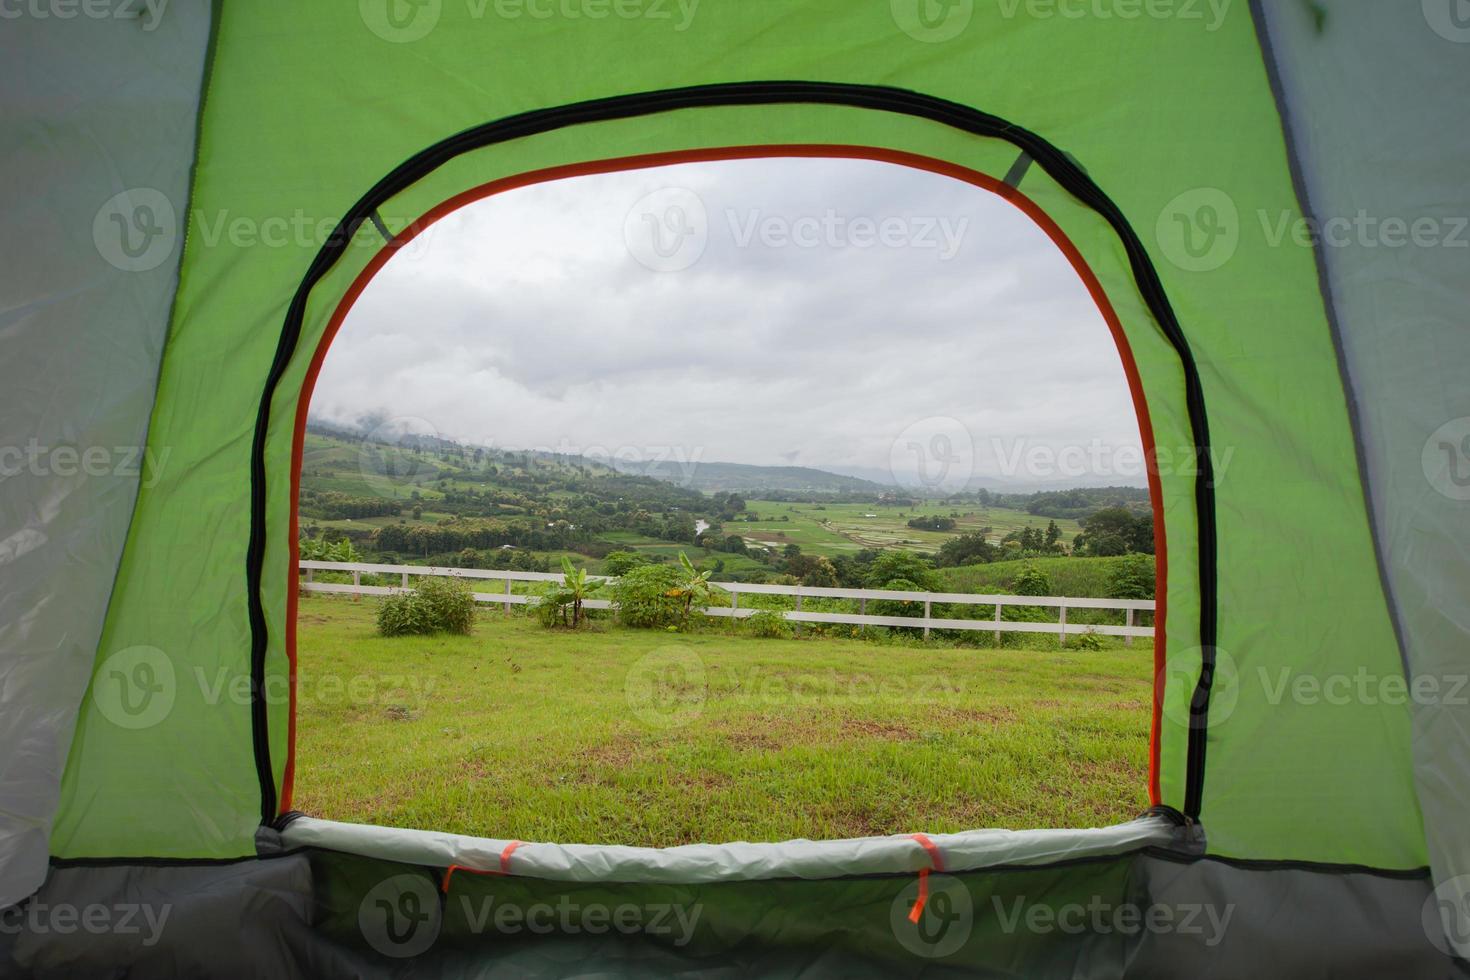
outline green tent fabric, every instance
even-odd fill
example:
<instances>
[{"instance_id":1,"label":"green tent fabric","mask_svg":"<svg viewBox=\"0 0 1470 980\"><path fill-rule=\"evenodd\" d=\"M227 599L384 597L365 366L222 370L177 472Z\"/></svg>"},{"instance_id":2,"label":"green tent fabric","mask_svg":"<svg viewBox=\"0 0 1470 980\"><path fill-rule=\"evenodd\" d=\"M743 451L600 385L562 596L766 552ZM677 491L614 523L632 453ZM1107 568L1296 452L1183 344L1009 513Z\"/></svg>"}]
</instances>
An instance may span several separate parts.
<instances>
[{"instance_id":1,"label":"green tent fabric","mask_svg":"<svg viewBox=\"0 0 1470 980\"><path fill-rule=\"evenodd\" d=\"M482 964L553 975L602 959L610 971L915 972L951 968L1025 974L1221 973L1298 963L1302 973L1451 975L1470 951L1469 706L1451 693L1470 665L1470 547L1465 254L1469 133L1462 104L1470 47L1453 3L1406 10L1370 3L882 2L742 3L686 0L260 3L105 8L116 16L60 17L41 4L2 25L7 241L20 244L0 325L0 446L140 447L142 463L83 477L26 463L0 481L0 739L0 905L13 905L0 948L23 972L93 972L129 963L142 975L212 969L358 975L419 968L470 975ZM1133 365L1160 465L1155 480L1167 557L1158 651L1154 811L1133 824L1078 832L976 833L936 839L954 898L984 909L1038 889L1057 901L1229 906L1238 916L1221 944L1180 930L1017 933L984 925L953 950L918 952L891 907L933 857L911 838L643 850L511 842L336 824L290 812L295 434L303 387L346 297L423 224L472 196L563 174L688 159L820 152L924 166L990 187L1045 221L1095 279ZM529 901L699 905L706 925L689 944L566 929L495 944L455 916L446 869L510 871L453 887ZM158 943L56 935L25 910L133 894L185 909ZM441 902L422 951L373 942L374 894L392 910ZM1298 240L1296 229L1363 212L1379 223L1341 239ZM1396 248L1386 220L1426 231ZM1300 680L1347 695L1302 696Z\"/></svg>"}]
</instances>

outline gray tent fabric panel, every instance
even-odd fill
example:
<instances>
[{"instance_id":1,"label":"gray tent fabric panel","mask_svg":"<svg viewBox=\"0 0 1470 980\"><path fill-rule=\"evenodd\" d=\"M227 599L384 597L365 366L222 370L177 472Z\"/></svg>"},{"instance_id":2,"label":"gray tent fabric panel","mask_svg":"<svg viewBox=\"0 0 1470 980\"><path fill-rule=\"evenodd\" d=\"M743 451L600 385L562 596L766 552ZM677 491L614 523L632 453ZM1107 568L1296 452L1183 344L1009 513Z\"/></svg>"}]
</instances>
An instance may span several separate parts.
<instances>
[{"instance_id":1,"label":"gray tent fabric panel","mask_svg":"<svg viewBox=\"0 0 1470 980\"><path fill-rule=\"evenodd\" d=\"M1247 867L1152 848L1043 865L988 868L932 876L920 926L908 917L918 890L914 874L701 882L571 882L513 876L462 875L443 892L444 869L314 849L226 864L195 866L82 865L55 868L39 895L0 917L0 977L257 977L700 976L1005 977L1161 978L1467 976L1422 928L1420 913L1431 893L1427 876L1306 867ZM91 930L56 928L94 908Z\"/></svg>"},{"instance_id":2,"label":"gray tent fabric panel","mask_svg":"<svg viewBox=\"0 0 1470 980\"><path fill-rule=\"evenodd\" d=\"M1307 204L1321 229L1319 251L1356 415L1381 562L1412 684L1415 775L1433 871L1450 933L1463 955L1470 955L1470 691L1470 411L1470 180L1470 116L1464 96L1470 89L1470 25L1457 18L1457 0L1427 0L1422 4L1327 4L1320 24L1303 4L1261 4Z\"/></svg>"},{"instance_id":3,"label":"gray tent fabric panel","mask_svg":"<svg viewBox=\"0 0 1470 980\"><path fill-rule=\"evenodd\" d=\"M8 177L0 189L0 237L7 245L0 271L0 472L0 747L0 907L15 902L39 886L47 870L48 836L76 718L97 655L100 633L140 482L150 470L143 448L177 275L202 77L209 37L209 4L107 4L76 8L65 18L46 5L17 6L0 29L0 167ZM152 460L167 466L166 449L154 448Z\"/></svg>"}]
</instances>

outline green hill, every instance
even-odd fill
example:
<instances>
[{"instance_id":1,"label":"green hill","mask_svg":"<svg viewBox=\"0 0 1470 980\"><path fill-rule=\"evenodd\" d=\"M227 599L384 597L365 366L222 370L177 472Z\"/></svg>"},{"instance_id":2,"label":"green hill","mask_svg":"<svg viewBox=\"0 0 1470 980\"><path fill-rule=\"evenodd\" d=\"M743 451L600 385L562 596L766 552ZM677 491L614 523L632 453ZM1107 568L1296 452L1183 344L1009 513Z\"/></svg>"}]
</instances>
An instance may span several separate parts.
<instances>
[{"instance_id":1,"label":"green hill","mask_svg":"<svg viewBox=\"0 0 1470 980\"><path fill-rule=\"evenodd\" d=\"M821 493L856 493L877 495L886 489L880 485L870 481L807 467L787 466L765 466L720 462L696 462L663 461L645 462L620 462L614 464L623 472L644 475L704 492L735 492L748 494L759 491L773 491Z\"/></svg>"}]
</instances>

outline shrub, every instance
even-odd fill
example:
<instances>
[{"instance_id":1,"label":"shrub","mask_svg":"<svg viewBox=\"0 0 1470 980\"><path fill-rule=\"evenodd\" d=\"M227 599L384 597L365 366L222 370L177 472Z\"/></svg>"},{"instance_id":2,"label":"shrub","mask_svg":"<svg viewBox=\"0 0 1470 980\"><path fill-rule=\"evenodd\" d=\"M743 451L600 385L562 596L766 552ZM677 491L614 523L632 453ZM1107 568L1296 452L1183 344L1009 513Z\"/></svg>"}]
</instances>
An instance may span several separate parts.
<instances>
[{"instance_id":1,"label":"shrub","mask_svg":"<svg viewBox=\"0 0 1470 980\"><path fill-rule=\"evenodd\" d=\"M1108 598L1129 599L1153 599L1155 595L1156 576L1153 556L1141 554L1131 554L1119 559L1109 575L1107 593Z\"/></svg>"},{"instance_id":2,"label":"shrub","mask_svg":"<svg viewBox=\"0 0 1470 980\"><path fill-rule=\"evenodd\" d=\"M761 611L746 619L746 628L750 635L761 638L780 638L789 637L792 632L791 626L778 611Z\"/></svg>"},{"instance_id":3,"label":"shrub","mask_svg":"<svg viewBox=\"0 0 1470 980\"><path fill-rule=\"evenodd\" d=\"M619 616L624 625L647 628L664 628L677 625L683 619L683 606L680 571L669 565L639 565L625 572L615 584L613 592L619 608Z\"/></svg>"},{"instance_id":4,"label":"shrub","mask_svg":"<svg viewBox=\"0 0 1470 980\"><path fill-rule=\"evenodd\" d=\"M1040 607L1007 605L1003 607L1002 618L1004 622L1056 623L1056 617L1050 610ZM1014 631L1002 632L1002 647L1031 647L1048 634L1043 634ZM1055 642L1055 635L1052 635L1052 642Z\"/></svg>"},{"instance_id":5,"label":"shrub","mask_svg":"<svg viewBox=\"0 0 1470 980\"><path fill-rule=\"evenodd\" d=\"M424 576L413 591L388 596L379 605L377 617L378 631L382 636L425 635L443 632L468 634L473 630L474 602L470 588L464 583L453 579Z\"/></svg>"},{"instance_id":6,"label":"shrub","mask_svg":"<svg viewBox=\"0 0 1470 980\"><path fill-rule=\"evenodd\" d=\"M1101 651L1104 647L1103 638L1090 629L1085 632L1069 639L1069 645L1073 645L1078 649L1090 651Z\"/></svg>"},{"instance_id":7,"label":"shrub","mask_svg":"<svg viewBox=\"0 0 1470 980\"><path fill-rule=\"evenodd\" d=\"M1053 586L1050 577L1043 571L1027 564L1017 577L1014 584L1015 593L1019 595L1034 596L1051 596L1053 592Z\"/></svg>"},{"instance_id":8,"label":"shrub","mask_svg":"<svg viewBox=\"0 0 1470 980\"><path fill-rule=\"evenodd\" d=\"M869 606L870 614L879 616L902 617L922 617L924 609L923 601L917 600L879 599L870 601ZM895 578L878 587L884 590L909 592L926 591L911 579Z\"/></svg>"}]
</instances>

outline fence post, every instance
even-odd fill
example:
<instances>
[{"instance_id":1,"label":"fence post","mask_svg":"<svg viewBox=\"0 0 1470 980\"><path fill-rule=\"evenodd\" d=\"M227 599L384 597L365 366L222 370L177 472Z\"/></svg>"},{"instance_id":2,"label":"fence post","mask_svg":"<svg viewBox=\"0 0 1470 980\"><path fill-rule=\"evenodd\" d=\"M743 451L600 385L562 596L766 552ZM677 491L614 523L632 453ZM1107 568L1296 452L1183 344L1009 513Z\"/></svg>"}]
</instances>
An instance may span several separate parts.
<instances>
[{"instance_id":1,"label":"fence post","mask_svg":"<svg viewBox=\"0 0 1470 980\"><path fill-rule=\"evenodd\" d=\"M1059 626L1060 624L1059 645L1064 647L1066 642L1067 607L1063 604L1060 608Z\"/></svg>"},{"instance_id":2,"label":"fence post","mask_svg":"<svg viewBox=\"0 0 1470 980\"><path fill-rule=\"evenodd\" d=\"M1002 603L995 603L994 621L998 626L1002 621ZM997 628L994 633L994 642L998 648L1002 642L1002 635L1001 630Z\"/></svg>"},{"instance_id":3,"label":"fence post","mask_svg":"<svg viewBox=\"0 0 1470 980\"><path fill-rule=\"evenodd\" d=\"M507 598L504 603L504 616L509 617L511 613L511 604L509 597L512 593L512 580L507 577L504 581L504 593Z\"/></svg>"},{"instance_id":4,"label":"fence post","mask_svg":"<svg viewBox=\"0 0 1470 980\"><path fill-rule=\"evenodd\" d=\"M929 622L931 615L931 600L926 599L924 603L924 619L925 623L923 631L923 638L927 641L930 637L930 627Z\"/></svg>"},{"instance_id":5,"label":"fence post","mask_svg":"<svg viewBox=\"0 0 1470 980\"><path fill-rule=\"evenodd\" d=\"M798 591L795 596L795 611L800 612L802 609L802 596ZM795 632L799 635L802 631L802 624L799 622L795 622Z\"/></svg>"},{"instance_id":6,"label":"fence post","mask_svg":"<svg viewBox=\"0 0 1470 980\"><path fill-rule=\"evenodd\" d=\"M1130 627L1134 626L1134 611L1131 607L1126 610L1125 626ZM1132 647L1133 637L1130 635L1125 637L1125 647Z\"/></svg>"},{"instance_id":7,"label":"fence post","mask_svg":"<svg viewBox=\"0 0 1470 980\"><path fill-rule=\"evenodd\" d=\"M406 571L401 574L401 588L405 590L409 589L409 575Z\"/></svg>"},{"instance_id":8,"label":"fence post","mask_svg":"<svg viewBox=\"0 0 1470 980\"><path fill-rule=\"evenodd\" d=\"M315 569L311 567L305 568L305 581L311 584L314 580L314 573Z\"/></svg>"},{"instance_id":9,"label":"fence post","mask_svg":"<svg viewBox=\"0 0 1470 980\"><path fill-rule=\"evenodd\" d=\"M866 597L860 597L860 604L859 615L866 615L866 611L867 601Z\"/></svg>"},{"instance_id":10,"label":"fence post","mask_svg":"<svg viewBox=\"0 0 1470 980\"><path fill-rule=\"evenodd\" d=\"M353 585L355 589L360 587L361 583L361 574L360 570L354 570L352 574L353 576ZM360 593L354 592L352 600L354 602L360 601Z\"/></svg>"}]
</instances>

